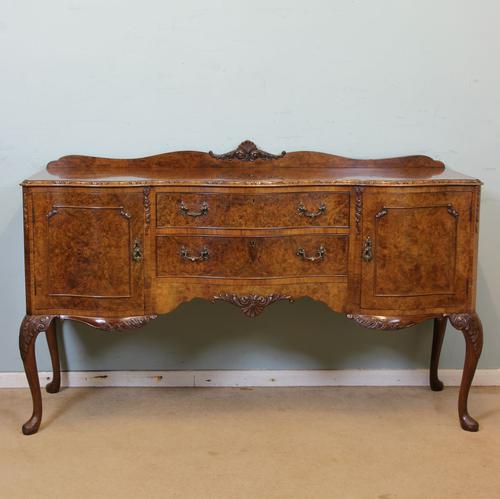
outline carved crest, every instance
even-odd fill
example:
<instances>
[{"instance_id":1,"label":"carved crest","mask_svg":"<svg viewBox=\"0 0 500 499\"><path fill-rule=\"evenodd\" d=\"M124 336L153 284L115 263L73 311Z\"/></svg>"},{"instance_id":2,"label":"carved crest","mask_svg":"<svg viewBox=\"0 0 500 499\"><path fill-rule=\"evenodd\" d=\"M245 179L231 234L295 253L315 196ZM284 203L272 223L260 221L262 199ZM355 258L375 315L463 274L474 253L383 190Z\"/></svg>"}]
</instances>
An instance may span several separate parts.
<instances>
[{"instance_id":1,"label":"carved crest","mask_svg":"<svg viewBox=\"0 0 500 499\"><path fill-rule=\"evenodd\" d=\"M208 153L212 158L220 160L236 160L252 162L256 160L272 160L282 158L287 153L284 151L279 155L275 155L261 150L257 148L256 144L249 140L246 140L240 144L237 148L229 152L221 154L216 154L211 151Z\"/></svg>"},{"instance_id":2,"label":"carved crest","mask_svg":"<svg viewBox=\"0 0 500 499\"><path fill-rule=\"evenodd\" d=\"M233 294L221 294L213 297L212 302L221 301L225 301L239 307L245 316L252 318L260 314L266 307L275 302L285 300L292 302L294 301L291 296L275 294L264 296L256 294L240 296Z\"/></svg>"}]
</instances>

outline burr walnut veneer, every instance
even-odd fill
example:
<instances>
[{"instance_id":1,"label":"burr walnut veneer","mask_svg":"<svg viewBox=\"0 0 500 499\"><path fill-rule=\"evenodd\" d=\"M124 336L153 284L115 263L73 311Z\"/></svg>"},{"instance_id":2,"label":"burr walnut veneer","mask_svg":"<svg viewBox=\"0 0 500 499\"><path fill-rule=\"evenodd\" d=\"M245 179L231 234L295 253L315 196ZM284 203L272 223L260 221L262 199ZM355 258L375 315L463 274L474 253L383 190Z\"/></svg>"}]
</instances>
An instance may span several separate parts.
<instances>
[{"instance_id":1,"label":"burr walnut veneer","mask_svg":"<svg viewBox=\"0 0 500 499\"><path fill-rule=\"evenodd\" d=\"M458 406L461 428L475 432L479 425L467 412L467 398L482 346L482 327L475 308L480 182L445 168L443 164L424 155L380 160L356 160L315 152L268 154L247 141L225 155L187 151L129 160L69 155L49 164L44 171L23 182L27 312L20 329L20 349L33 400L33 416L22 426L25 435L37 432L42 416L41 396L35 356L35 341L39 332L46 332L55 375L46 390L57 393L60 386L60 370L55 329L55 320L76 320L107 331L139 327L195 297L235 305L250 318L274 302L295 300L306 296L321 301L365 327L384 330L406 328L428 319L435 320L429 384L434 391L443 389L436 372L447 320L465 335L466 353Z\"/></svg>"}]
</instances>

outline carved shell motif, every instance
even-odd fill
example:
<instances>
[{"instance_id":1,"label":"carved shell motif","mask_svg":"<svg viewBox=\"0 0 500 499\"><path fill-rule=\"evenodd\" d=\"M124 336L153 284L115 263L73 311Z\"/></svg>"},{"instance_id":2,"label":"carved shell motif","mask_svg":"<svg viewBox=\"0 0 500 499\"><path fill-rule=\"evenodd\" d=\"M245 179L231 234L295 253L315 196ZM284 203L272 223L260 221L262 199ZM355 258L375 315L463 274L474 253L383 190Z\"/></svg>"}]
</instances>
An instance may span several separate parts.
<instances>
[{"instance_id":1,"label":"carved shell motif","mask_svg":"<svg viewBox=\"0 0 500 499\"><path fill-rule=\"evenodd\" d=\"M261 150L257 148L256 144L251 141L247 140L240 144L237 148L227 153L221 154L215 154L210 150L208 154L213 158L219 160L233 160L248 161L252 162L256 160L272 160L282 158L287 153L284 151L279 155L275 155Z\"/></svg>"},{"instance_id":2,"label":"carved shell motif","mask_svg":"<svg viewBox=\"0 0 500 499\"><path fill-rule=\"evenodd\" d=\"M292 302L294 301L292 297L287 295L271 294L273 295L264 296L256 294L240 296L232 294L221 294L213 297L212 302L221 301L227 302L239 307L245 316L252 318L260 314L266 307L275 302L285 300Z\"/></svg>"}]
</instances>

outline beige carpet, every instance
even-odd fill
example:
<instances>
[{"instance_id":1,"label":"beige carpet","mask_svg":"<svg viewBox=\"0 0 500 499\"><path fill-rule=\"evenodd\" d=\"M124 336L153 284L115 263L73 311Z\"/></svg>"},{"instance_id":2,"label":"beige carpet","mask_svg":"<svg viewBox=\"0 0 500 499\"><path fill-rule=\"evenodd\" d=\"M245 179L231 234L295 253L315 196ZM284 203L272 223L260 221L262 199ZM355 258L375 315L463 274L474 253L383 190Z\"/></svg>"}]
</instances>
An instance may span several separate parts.
<instances>
[{"instance_id":1,"label":"beige carpet","mask_svg":"<svg viewBox=\"0 0 500 499\"><path fill-rule=\"evenodd\" d=\"M481 428L477 434L465 432L459 428L456 413L457 388L448 388L438 394L423 388L360 388L140 389L97 388L93 389L66 389L55 395L44 394L45 414L39 434L27 437L21 434L20 425L31 413L28 390L0 390L0 498L24 498L215 498L281 498L285 499L360 498L392 499L399 498L444 498L491 499L500 498L500 388L474 388L470 400L471 413L480 420Z\"/></svg>"}]
</instances>

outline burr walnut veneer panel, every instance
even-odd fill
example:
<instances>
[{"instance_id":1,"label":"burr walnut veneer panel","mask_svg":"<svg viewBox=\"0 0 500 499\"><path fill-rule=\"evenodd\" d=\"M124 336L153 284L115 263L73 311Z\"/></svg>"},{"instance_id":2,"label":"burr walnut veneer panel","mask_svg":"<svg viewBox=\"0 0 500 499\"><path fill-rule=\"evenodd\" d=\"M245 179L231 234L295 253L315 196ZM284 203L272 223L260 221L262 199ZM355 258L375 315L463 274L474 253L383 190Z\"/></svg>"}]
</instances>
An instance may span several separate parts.
<instances>
[{"instance_id":1,"label":"burr walnut veneer panel","mask_svg":"<svg viewBox=\"0 0 500 499\"><path fill-rule=\"evenodd\" d=\"M472 192L447 190L439 192L404 192L387 189L383 191L367 192L364 198L364 220L363 233L365 240L372 238L373 261L362 260L362 297L361 304L363 308L406 309L433 307L467 307L468 287L471 280L471 243L474 239L472 220Z\"/></svg>"},{"instance_id":2,"label":"burr walnut veneer panel","mask_svg":"<svg viewBox=\"0 0 500 499\"><path fill-rule=\"evenodd\" d=\"M467 397L482 347L482 327L475 308L480 181L449 170L441 163L423 155L379 160L356 160L322 153L304 152L272 154L259 149L247 140L230 152L222 154L187 151L129 160L119 160L71 155L50 163L46 169L23 183L26 285L26 315L20 329L20 350L33 398L33 416L22 426L25 434L35 433L40 425L42 409L34 346L38 333L46 332L55 375L46 390L56 392L61 384L55 320L75 320L106 331L136 328L196 297L237 306L248 318L258 316L266 307L280 301L291 302L306 296L318 300L370 329L402 329L428 319L435 320L429 385L436 391L443 387L437 376L439 355L447 320L465 335L466 355L458 408L461 427L474 432L479 425L467 412Z\"/></svg>"},{"instance_id":3,"label":"burr walnut veneer panel","mask_svg":"<svg viewBox=\"0 0 500 499\"><path fill-rule=\"evenodd\" d=\"M32 301L35 308L48 311L54 309L77 310L81 314L110 313L116 314L127 313L131 308L139 314L144 313L144 263L142 259L132 259L131 254L135 244L142 246L144 239L144 213L142 192L132 191L119 192L112 189L81 189L66 188L36 190L32 193L33 233L33 270L34 285Z\"/></svg>"}]
</instances>

